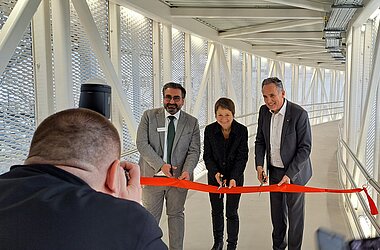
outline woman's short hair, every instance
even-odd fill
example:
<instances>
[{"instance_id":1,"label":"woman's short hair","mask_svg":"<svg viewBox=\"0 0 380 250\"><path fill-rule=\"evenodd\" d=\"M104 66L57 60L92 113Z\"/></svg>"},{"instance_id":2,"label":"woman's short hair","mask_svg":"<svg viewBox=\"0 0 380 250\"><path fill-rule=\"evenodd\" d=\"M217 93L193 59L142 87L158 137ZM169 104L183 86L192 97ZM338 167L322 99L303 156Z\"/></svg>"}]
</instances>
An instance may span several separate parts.
<instances>
[{"instance_id":1,"label":"woman's short hair","mask_svg":"<svg viewBox=\"0 0 380 250\"><path fill-rule=\"evenodd\" d=\"M214 108L215 116L219 107L226 109L232 112L233 116L235 115L235 107L234 103L231 99L223 97L219 99L218 99L215 104L215 110Z\"/></svg>"}]
</instances>

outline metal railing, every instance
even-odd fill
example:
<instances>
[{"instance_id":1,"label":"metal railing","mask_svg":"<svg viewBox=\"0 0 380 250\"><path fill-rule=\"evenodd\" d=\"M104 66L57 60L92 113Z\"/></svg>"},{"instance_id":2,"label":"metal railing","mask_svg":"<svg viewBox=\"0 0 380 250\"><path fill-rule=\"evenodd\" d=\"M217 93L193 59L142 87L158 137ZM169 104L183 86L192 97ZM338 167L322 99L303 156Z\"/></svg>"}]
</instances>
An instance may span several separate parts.
<instances>
[{"instance_id":1,"label":"metal railing","mask_svg":"<svg viewBox=\"0 0 380 250\"><path fill-rule=\"evenodd\" d=\"M339 181L342 188L356 188L361 185L355 181L354 174L359 170L368 186L370 185L372 193L372 197L375 195L379 195L380 191L380 184L373 177L369 175L366 169L347 144L342 138L342 129L340 124L339 131L337 157L339 169ZM366 200L361 193L354 193L357 195L351 194L344 194L344 205L346 209L346 214L349 221L352 221L351 226L351 229L353 234L357 233L360 238L365 238L379 236L380 234L380 227L376 217L371 214L368 204ZM364 218L365 221L370 221L370 229L368 223L361 223L360 218ZM351 171L347 166L348 160L353 164ZM345 160L342 155L349 156L349 159ZM359 202L356 201L356 197ZM352 228L353 225L356 228Z\"/></svg>"}]
</instances>

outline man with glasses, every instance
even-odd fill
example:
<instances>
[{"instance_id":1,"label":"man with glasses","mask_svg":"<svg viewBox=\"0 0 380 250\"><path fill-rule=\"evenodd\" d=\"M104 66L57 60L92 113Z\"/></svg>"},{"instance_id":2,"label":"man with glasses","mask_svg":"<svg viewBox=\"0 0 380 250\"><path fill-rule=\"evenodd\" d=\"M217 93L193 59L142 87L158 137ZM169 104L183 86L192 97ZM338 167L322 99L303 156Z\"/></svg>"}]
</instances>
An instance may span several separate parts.
<instances>
[{"instance_id":1,"label":"man with glasses","mask_svg":"<svg viewBox=\"0 0 380 250\"><path fill-rule=\"evenodd\" d=\"M285 99L285 92L281 80L276 77L271 77L262 81L262 93L265 104L260 107L255 145L255 160L258 180L262 183L267 182L267 177L263 167L265 155L266 155L267 168L269 172L269 184L276 184L280 186L285 183L290 184L305 185L312 176L312 170L310 158L312 140L311 135L311 130L307 112L300 106ZM300 250L302 243L304 224L304 208L305 198L304 193L281 193L271 192L270 197L271 215L273 230L272 234L273 250L284 250L288 244L288 250ZM288 238L288 243L286 239L287 225L287 221L289 221Z\"/></svg>"},{"instance_id":2,"label":"man with glasses","mask_svg":"<svg viewBox=\"0 0 380 250\"><path fill-rule=\"evenodd\" d=\"M179 83L170 82L165 84L162 91L163 95L163 107L145 111L142 117L138 128L136 145L140 154L140 159L139 163L142 176L154 177L175 178L182 180L193 180L193 171L198 162L200 153L200 134L198 122L196 118L181 110L185 100L186 91ZM169 248L172 250L180 250L184 249L183 245L184 233L184 206L188 190L174 187L152 186L144 186L142 194L143 204L153 215L159 223L162 214L164 201L166 201L166 211L168 218L169 240Z\"/></svg>"},{"instance_id":3,"label":"man with glasses","mask_svg":"<svg viewBox=\"0 0 380 250\"><path fill-rule=\"evenodd\" d=\"M157 223L151 214L139 204L141 197L140 175L139 167L134 164L120 161L121 145L118 132L108 119L96 112L88 109L70 109L53 114L42 122L38 127L33 136L29 153L24 165L13 166L9 172L0 176L0 249L22 250L27 249L120 249L163 250L167 248L161 239L162 233ZM129 171L129 179L127 184L125 170Z\"/></svg>"}]
</instances>

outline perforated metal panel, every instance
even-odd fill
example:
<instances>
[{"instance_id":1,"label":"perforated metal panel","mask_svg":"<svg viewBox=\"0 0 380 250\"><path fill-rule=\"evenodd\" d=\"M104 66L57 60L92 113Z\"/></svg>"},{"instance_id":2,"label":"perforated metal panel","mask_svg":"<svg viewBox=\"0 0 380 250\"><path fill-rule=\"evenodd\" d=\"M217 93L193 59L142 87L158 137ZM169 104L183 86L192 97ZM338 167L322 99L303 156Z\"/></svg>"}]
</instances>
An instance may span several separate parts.
<instances>
[{"instance_id":1,"label":"perforated metal panel","mask_svg":"<svg viewBox=\"0 0 380 250\"><path fill-rule=\"evenodd\" d=\"M371 115L368 130L365 149L365 167L371 177L375 177L373 176L375 152L376 132L376 128L377 110L377 97L371 105Z\"/></svg>"},{"instance_id":2,"label":"perforated metal panel","mask_svg":"<svg viewBox=\"0 0 380 250\"><path fill-rule=\"evenodd\" d=\"M262 79L260 81L264 80L265 78L269 77L269 65L270 67L268 60L268 59L262 57L260 58L261 60L261 75Z\"/></svg>"},{"instance_id":3,"label":"perforated metal panel","mask_svg":"<svg viewBox=\"0 0 380 250\"><path fill-rule=\"evenodd\" d=\"M173 29L172 34L172 54L173 58L172 62L172 77L173 81L179 83L184 84L185 80L185 33L179 31L175 29Z\"/></svg>"},{"instance_id":4,"label":"perforated metal panel","mask_svg":"<svg viewBox=\"0 0 380 250\"><path fill-rule=\"evenodd\" d=\"M371 108L371 115L368 130L366 141L365 150L365 167L371 177L378 178L375 176L373 176L374 172L375 162L375 157L376 131L380 131L377 126L379 126L376 122L378 114L377 109L379 98L377 94L374 98L373 103L370 104ZM365 59L369 60L369 65L373 65L374 50L378 28L379 23L375 18L372 22L370 33L371 31L371 39L370 44L372 45L368 48L371 49L370 53L370 57Z\"/></svg>"},{"instance_id":5,"label":"perforated metal panel","mask_svg":"<svg viewBox=\"0 0 380 250\"><path fill-rule=\"evenodd\" d=\"M241 114L243 109L242 104L242 90L243 92L242 83L242 66L243 56L242 52L234 49L232 51L232 72L231 70L232 76L232 84L235 91L236 96L237 100L235 100L236 112L237 114Z\"/></svg>"},{"instance_id":6,"label":"perforated metal panel","mask_svg":"<svg viewBox=\"0 0 380 250\"><path fill-rule=\"evenodd\" d=\"M208 52L208 43L207 41L195 36L191 36L191 89L187 89L187 91L192 91L192 98L191 102L190 107L193 107L197 98L205 68L207 62ZM202 99L202 103L198 119L200 126L206 125L207 121L207 110L208 112L207 103L207 94L205 94Z\"/></svg>"},{"instance_id":7,"label":"perforated metal panel","mask_svg":"<svg viewBox=\"0 0 380 250\"><path fill-rule=\"evenodd\" d=\"M152 36L153 28L153 21L142 16L126 8L120 7L121 31L121 62L122 84L123 89L127 97L136 121L139 122L144 111L153 108L153 64L152 60L153 56L153 40ZM125 151L134 147L134 143L131 139L130 133L124 123L123 128L124 151ZM138 153L137 153L129 157L128 160L137 161L138 159Z\"/></svg>"},{"instance_id":8,"label":"perforated metal panel","mask_svg":"<svg viewBox=\"0 0 380 250\"><path fill-rule=\"evenodd\" d=\"M14 52L12 57L0 78L0 173L7 171L11 165L22 163L26 158L30 144L31 138L35 128L35 103L32 44L31 28L29 24L22 38ZM0 4L0 28L2 28L17 1L2 1Z\"/></svg>"},{"instance_id":9,"label":"perforated metal panel","mask_svg":"<svg viewBox=\"0 0 380 250\"><path fill-rule=\"evenodd\" d=\"M286 91L286 97L293 101L295 101L291 99L292 95L292 81L293 83L292 74L292 65L288 63L285 63L284 67L285 65L284 79L280 79L283 80L283 84Z\"/></svg>"},{"instance_id":10,"label":"perforated metal panel","mask_svg":"<svg viewBox=\"0 0 380 250\"><path fill-rule=\"evenodd\" d=\"M84 83L91 79L97 78L98 79L106 79L99 65L97 58L90 45L87 35L71 2L70 3L70 25L72 56L72 64L74 105L76 108L79 104L80 86ZM108 51L109 46L108 41L108 0L88 0L87 2L103 42Z\"/></svg>"},{"instance_id":11,"label":"perforated metal panel","mask_svg":"<svg viewBox=\"0 0 380 250\"><path fill-rule=\"evenodd\" d=\"M229 71L229 70L222 61L222 60L226 60L225 55L219 55L220 59L220 79L221 95L223 96L227 96L227 74Z\"/></svg>"}]
</instances>

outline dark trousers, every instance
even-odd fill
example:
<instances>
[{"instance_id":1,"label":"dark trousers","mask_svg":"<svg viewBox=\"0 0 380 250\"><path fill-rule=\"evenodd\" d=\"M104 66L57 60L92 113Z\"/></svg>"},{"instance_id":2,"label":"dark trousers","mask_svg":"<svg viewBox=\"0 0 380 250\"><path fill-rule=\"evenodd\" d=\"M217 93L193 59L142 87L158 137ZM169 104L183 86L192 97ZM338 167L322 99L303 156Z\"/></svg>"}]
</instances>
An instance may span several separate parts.
<instances>
[{"instance_id":1,"label":"dark trousers","mask_svg":"<svg viewBox=\"0 0 380 250\"><path fill-rule=\"evenodd\" d=\"M229 194L220 196L219 194L214 194L210 193L209 195L212 211L212 218L214 241L217 242L223 242L224 228L224 196L226 196L226 206L227 228L227 233L228 239L227 237L228 246L232 247L236 247L238 239L239 227L239 221L238 210L241 194Z\"/></svg>"},{"instance_id":2,"label":"dark trousers","mask_svg":"<svg viewBox=\"0 0 380 250\"><path fill-rule=\"evenodd\" d=\"M288 241L288 250L300 250L302 244L304 225L304 193L281 193L271 192L270 195L271 215L273 230L272 234L273 248L275 250L282 250L286 248L287 244L286 240L287 222L289 220ZM278 184L286 172L283 169L275 168L270 170L270 179L269 177L270 184Z\"/></svg>"}]
</instances>

